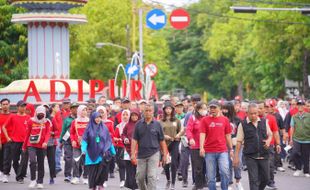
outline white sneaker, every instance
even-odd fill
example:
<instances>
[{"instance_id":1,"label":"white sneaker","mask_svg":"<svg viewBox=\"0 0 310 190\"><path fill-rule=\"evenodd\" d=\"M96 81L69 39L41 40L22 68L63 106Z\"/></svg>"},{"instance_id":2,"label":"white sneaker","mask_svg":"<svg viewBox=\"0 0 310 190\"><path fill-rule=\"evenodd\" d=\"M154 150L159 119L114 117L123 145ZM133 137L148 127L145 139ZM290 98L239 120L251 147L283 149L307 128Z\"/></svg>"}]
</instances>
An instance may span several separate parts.
<instances>
[{"instance_id":1,"label":"white sneaker","mask_svg":"<svg viewBox=\"0 0 310 190\"><path fill-rule=\"evenodd\" d=\"M302 171L300 170L296 170L293 175L294 177L298 177L302 175Z\"/></svg>"},{"instance_id":2,"label":"white sneaker","mask_svg":"<svg viewBox=\"0 0 310 190\"><path fill-rule=\"evenodd\" d=\"M277 167L277 171L284 172L285 172L285 169L282 167Z\"/></svg>"},{"instance_id":3,"label":"white sneaker","mask_svg":"<svg viewBox=\"0 0 310 190\"><path fill-rule=\"evenodd\" d=\"M229 185L228 190L233 190L233 189L232 185Z\"/></svg>"},{"instance_id":4,"label":"white sneaker","mask_svg":"<svg viewBox=\"0 0 310 190\"><path fill-rule=\"evenodd\" d=\"M221 186L221 182L216 182L216 187L220 187Z\"/></svg>"},{"instance_id":5,"label":"white sneaker","mask_svg":"<svg viewBox=\"0 0 310 190\"><path fill-rule=\"evenodd\" d=\"M121 181L120 183L120 187L123 188L125 184L125 181Z\"/></svg>"},{"instance_id":6,"label":"white sneaker","mask_svg":"<svg viewBox=\"0 0 310 190\"><path fill-rule=\"evenodd\" d=\"M305 177L310 178L310 174L308 172L307 174L306 172Z\"/></svg>"},{"instance_id":7,"label":"white sneaker","mask_svg":"<svg viewBox=\"0 0 310 190\"><path fill-rule=\"evenodd\" d=\"M107 183L105 182L104 181L103 187L106 188L107 187Z\"/></svg>"},{"instance_id":8,"label":"white sneaker","mask_svg":"<svg viewBox=\"0 0 310 190\"><path fill-rule=\"evenodd\" d=\"M35 180L34 180L32 181L31 181L28 187L32 189L36 187L37 184Z\"/></svg>"},{"instance_id":9,"label":"white sneaker","mask_svg":"<svg viewBox=\"0 0 310 190\"><path fill-rule=\"evenodd\" d=\"M0 171L0 181L4 180L3 179L3 175L4 176L2 171L1 173Z\"/></svg>"},{"instance_id":10,"label":"white sneaker","mask_svg":"<svg viewBox=\"0 0 310 190\"><path fill-rule=\"evenodd\" d=\"M2 180L3 183L8 183L8 175L3 175Z\"/></svg>"},{"instance_id":11,"label":"white sneaker","mask_svg":"<svg viewBox=\"0 0 310 190\"><path fill-rule=\"evenodd\" d=\"M75 177L71 180L71 184L75 184L73 185L79 184L79 178Z\"/></svg>"},{"instance_id":12,"label":"white sneaker","mask_svg":"<svg viewBox=\"0 0 310 190\"><path fill-rule=\"evenodd\" d=\"M83 178L83 183L84 185L88 185L88 179L87 178Z\"/></svg>"},{"instance_id":13,"label":"white sneaker","mask_svg":"<svg viewBox=\"0 0 310 190\"><path fill-rule=\"evenodd\" d=\"M235 184L235 186L236 190L244 190L242 185L241 182L239 182Z\"/></svg>"},{"instance_id":14,"label":"white sneaker","mask_svg":"<svg viewBox=\"0 0 310 190\"><path fill-rule=\"evenodd\" d=\"M37 188L39 189L43 189L44 188L43 184L37 184Z\"/></svg>"}]
</instances>

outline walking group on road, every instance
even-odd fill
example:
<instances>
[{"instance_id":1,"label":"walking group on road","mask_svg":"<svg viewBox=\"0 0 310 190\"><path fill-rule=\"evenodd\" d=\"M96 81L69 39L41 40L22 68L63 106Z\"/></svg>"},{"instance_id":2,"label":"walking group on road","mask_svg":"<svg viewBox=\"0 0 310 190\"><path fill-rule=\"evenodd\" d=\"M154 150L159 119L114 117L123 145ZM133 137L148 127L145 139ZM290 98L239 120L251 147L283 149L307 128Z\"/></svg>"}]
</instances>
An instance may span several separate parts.
<instances>
[{"instance_id":1,"label":"walking group on road","mask_svg":"<svg viewBox=\"0 0 310 190\"><path fill-rule=\"evenodd\" d=\"M199 93L181 100L177 97L166 98L159 102L155 99L132 101L127 98L116 98L112 101L103 96L97 100L91 99L84 103L73 102L69 99L64 99L62 103L35 105L21 100L16 103L16 110L12 111L10 107L10 100L5 98L1 100L0 125L0 180L4 183L9 183L9 176L15 174L15 180L22 185L27 176L28 162L30 171L30 181L28 188L44 189L44 165L46 156L49 169L49 185L53 185L60 172L64 172L64 183L88 185L88 189L97 190L108 189L107 181L113 177L117 166L120 180L120 188L151 190L157 190L158 168L162 166L162 172L166 177L166 189L176 189L176 182L181 181L183 188L216 190L218 186L223 190L233 189L240 190L244 189L241 183L242 170L247 171L250 190L277 189L275 177L275 172L285 172L283 162L288 161L295 177L301 176L309 181L310 133L310 101L299 98L285 100L274 98L261 101L242 101L238 96L233 100L212 100L207 103L202 102ZM189 171L191 171L192 186L189 185Z\"/></svg>"}]
</instances>

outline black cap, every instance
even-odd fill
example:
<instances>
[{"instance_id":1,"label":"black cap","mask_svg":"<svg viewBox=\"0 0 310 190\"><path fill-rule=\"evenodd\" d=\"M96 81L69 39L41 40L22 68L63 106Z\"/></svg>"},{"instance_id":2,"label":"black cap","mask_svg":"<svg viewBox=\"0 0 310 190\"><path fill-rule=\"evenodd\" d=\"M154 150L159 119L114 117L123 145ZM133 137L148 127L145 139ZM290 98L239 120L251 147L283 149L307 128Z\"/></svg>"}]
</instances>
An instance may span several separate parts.
<instances>
[{"instance_id":1,"label":"black cap","mask_svg":"<svg viewBox=\"0 0 310 190\"><path fill-rule=\"evenodd\" d=\"M18 101L16 105L19 107L20 106L26 106L27 104L25 101L21 100L19 101Z\"/></svg>"},{"instance_id":2,"label":"black cap","mask_svg":"<svg viewBox=\"0 0 310 190\"><path fill-rule=\"evenodd\" d=\"M297 105L305 105L305 102L301 99L300 98L297 102Z\"/></svg>"},{"instance_id":3,"label":"black cap","mask_svg":"<svg viewBox=\"0 0 310 190\"><path fill-rule=\"evenodd\" d=\"M210 107L219 107L220 105L218 100L214 99L212 100L208 103L209 108Z\"/></svg>"},{"instance_id":4,"label":"black cap","mask_svg":"<svg viewBox=\"0 0 310 190\"><path fill-rule=\"evenodd\" d=\"M90 99L86 101L89 103L96 103L96 99L94 98L90 98Z\"/></svg>"},{"instance_id":5,"label":"black cap","mask_svg":"<svg viewBox=\"0 0 310 190\"><path fill-rule=\"evenodd\" d=\"M64 98L66 99L63 99L62 103L65 104L71 103L71 100L68 98Z\"/></svg>"},{"instance_id":6,"label":"black cap","mask_svg":"<svg viewBox=\"0 0 310 190\"><path fill-rule=\"evenodd\" d=\"M80 105L76 102L73 102L70 106L70 108L78 107Z\"/></svg>"},{"instance_id":7,"label":"black cap","mask_svg":"<svg viewBox=\"0 0 310 190\"><path fill-rule=\"evenodd\" d=\"M122 100L122 103L129 103L131 101L126 97L125 96Z\"/></svg>"},{"instance_id":8,"label":"black cap","mask_svg":"<svg viewBox=\"0 0 310 190\"><path fill-rule=\"evenodd\" d=\"M201 101L201 96L198 94L193 94L191 98L191 100L196 102Z\"/></svg>"},{"instance_id":9,"label":"black cap","mask_svg":"<svg viewBox=\"0 0 310 190\"><path fill-rule=\"evenodd\" d=\"M164 103L163 110L168 107L172 107L170 108L174 109L174 107L170 101L167 101Z\"/></svg>"}]
</instances>

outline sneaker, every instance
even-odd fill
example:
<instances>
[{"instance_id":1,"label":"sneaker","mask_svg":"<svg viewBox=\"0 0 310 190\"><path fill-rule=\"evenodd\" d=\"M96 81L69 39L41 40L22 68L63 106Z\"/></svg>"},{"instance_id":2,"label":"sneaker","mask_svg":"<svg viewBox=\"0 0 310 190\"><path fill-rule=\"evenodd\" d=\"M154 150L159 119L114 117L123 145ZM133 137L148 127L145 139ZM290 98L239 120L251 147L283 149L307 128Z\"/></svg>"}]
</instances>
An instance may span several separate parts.
<instances>
[{"instance_id":1,"label":"sneaker","mask_svg":"<svg viewBox=\"0 0 310 190\"><path fill-rule=\"evenodd\" d=\"M220 187L221 186L221 182L216 182L216 187Z\"/></svg>"},{"instance_id":2,"label":"sneaker","mask_svg":"<svg viewBox=\"0 0 310 190\"><path fill-rule=\"evenodd\" d=\"M168 181L166 183L166 188L164 189L169 189L170 187L170 183L172 182Z\"/></svg>"},{"instance_id":3,"label":"sneaker","mask_svg":"<svg viewBox=\"0 0 310 190\"><path fill-rule=\"evenodd\" d=\"M3 172L0 172L0 181L4 180L3 179L3 175L4 176Z\"/></svg>"},{"instance_id":4,"label":"sneaker","mask_svg":"<svg viewBox=\"0 0 310 190\"><path fill-rule=\"evenodd\" d=\"M24 184L24 180L23 179L19 179L16 181L20 184Z\"/></svg>"},{"instance_id":5,"label":"sneaker","mask_svg":"<svg viewBox=\"0 0 310 190\"><path fill-rule=\"evenodd\" d=\"M181 174L178 174L178 180L180 181L184 180L183 179Z\"/></svg>"},{"instance_id":6,"label":"sneaker","mask_svg":"<svg viewBox=\"0 0 310 190\"><path fill-rule=\"evenodd\" d=\"M69 176L70 177L65 177L64 181L68 183L71 181L71 177Z\"/></svg>"},{"instance_id":7,"label":"sneaker","mask_svg":"<svg viewBox=\"0 0 310 190\"><path fill-rule=\"evenodd\" d=\"M120 183L120 187L123 188L125 184L125 181L121 181Z\"/></svg>"},{"instance_id":8,"label":"sneaker","mask_svg":"<svg viewBox=\"0 0 310 190\"><path fill-rule=\"evenodd\" d=\"M75 184L73 185L79 184L79 180L80 182L79 178L75 177L71 180L71 184Z\"/></svg>"},{"instance_id":9,"label":"sneaker","mask_svg":"<svg viewBox=\"0 0 310 190\"><path fill-rule=\"evenodd\" d=\"M228 190L233 190L233 189L232 185L229 185Z\"/></svg>"},{"instance_id":10,"label":"sneaker","mask_svg":"<svg viewBox=\"0 0 310 190\"><path fill-rule=\"evenodd\" d=\"M310 178L310 174L308 172L307 174L306 172L305 177Z\"/></svg>"},{"instance_id":11,"label":"sneaker","mask_svg":"<svg viewBox=\"0 0 310 190\"><path fill-rule=\"evenodd\" d=\"M296 170L293 175L294 177L298 177L302 175L302 171L300 170Z\"/></svg>"},{"instance_id":12,"label":"sneaker","mask_svg":"<svg viewBox=\"0 0 310 190\"><path fill-rule=\"evenodd\" d=\"M242 185L241 182L239 182L235 184L235 189L238 190L244 190Z\"/></svg>"},{"instance_id":13,"label":"sneaker","mask_svg":"<svg viewBox=\"0 0 310 190\"><path fill-rule=\"evenodd\" d=\"M106 182L104 182L103 187L106 188L108 186Z\"/></svg>"},{"instance_id":14,"label":"sneaker","mask_svg":"<svg viewBox=\"0 0 310 190\"><path fill-rule=\"evenodd\" d=\"M37 188L39 189L43 189L44 188L43 184L37 184Z\"/></svg>"},{"instance_id":15,"label":"sneaker","mask_svg":"<svg viewBox=\"0 0 310 190\"><path fill-rule=\"evenodd\" d=\"M277 171L284 172L285 172L285 169L282 167L277 167Z\"/></svg>"},{"instance_id":16,"label":"sneaker","mask_svg":"<svg viewBox=\"0 0 310 190\"><path fill-rule=\"evenodd\" d=\"M182 186L183 188L187 188L188 186L188 182L187 181L183 181Z\"/></svg>"},{"instance_id":17,"label":"sneaker","mask_svg":"<svg viewBox=\"0 0 310 190\"><path fill-rule=\"evenodd\" d=\"M87 178L83 178L82 180L84 185L88 185L88 179Z\"/></svg>"},{"instance_id":18,"label":"sneaker","mask_svg":"<svg viewBox=\"0 0 310 190\"><path fill-rule=\"evenodd\" d=\"M53 185L55 183L53 178L51 178L49 182L50 185Z\"/></svg>"},{"instance_id":19,"label":"sneaker","mask_svg":"<svg viewBox=\"0 0 310 190\"><path fill-rule=\"evenodd\" d=\"M110 178L115 178L114 173L110 173Z\"/></svg>"},{"instance_id":20,"label":"sneaker","mask_svg":"<svg viewBox=\"0 0 310 190\"><path fill-rule=\"evenodd\" d=\"M277 188L273 182L272 184L268 184L266 187L266 189L274 190L277 189Z\"/></svg>"},{"instance_id":21,"label":"sneaker","mask_svg":"<svg viewBox=\"0 0 310 190\"><path fill-rule=\"evenodd\" d=\"M3 175L2 182L4 183L8 183L8 175Z\"/></svg>"},{"instance_id":22,"label":"sneaker","mask_svg":"<svg viewBox=\"0 0 310 190\"><path fill-rule=\"evenodd\" d=\"M28 187L31 188L35 188L37 184L35 180L34 180L32 181L31 181Z\"/></svg>"},{"instance_id":23,"label":"sneaker","mask_svg":"<svg viewBox=\"0 0 310 190\"><path fill-rule=\"evenodd\" d=\"M170 188L171 190L175 190L175 184L171 184Z\"/></svg>"}]
</instances>

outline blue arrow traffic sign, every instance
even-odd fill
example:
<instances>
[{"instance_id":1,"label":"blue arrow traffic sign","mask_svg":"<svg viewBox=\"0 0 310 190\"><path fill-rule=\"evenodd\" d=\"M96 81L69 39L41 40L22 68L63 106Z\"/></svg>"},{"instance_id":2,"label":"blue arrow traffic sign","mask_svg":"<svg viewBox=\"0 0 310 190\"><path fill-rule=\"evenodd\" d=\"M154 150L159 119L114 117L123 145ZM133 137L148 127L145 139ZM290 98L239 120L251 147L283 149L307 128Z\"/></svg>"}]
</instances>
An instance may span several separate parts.
<instances>
[{"instance_id":1,"label":"blue arrow traffic sign","mask_svg":"<svg viewBox=\"0 0 310 190\"><path fill-rule=\"evenodd\" d=\"M129 76L133 77L139 74L139 71L140 67L136 64L132 64L132 67L131 64L127 64L125 68L125 71L128 76L131 75Z\"/></svg>"},{"instance_id":2,"label":"blue arrow traffic sign","mask_svg":"<svg viewBox=\"0 0 310 190\"><path fill-rule=\"evenodd\" d=\"M158 9L154 9L147 13L146 19L146 23L148 27L154 30L158 30L162 28L166 25L166 15L162 10Z\"/></svg>"}]
</instances>

